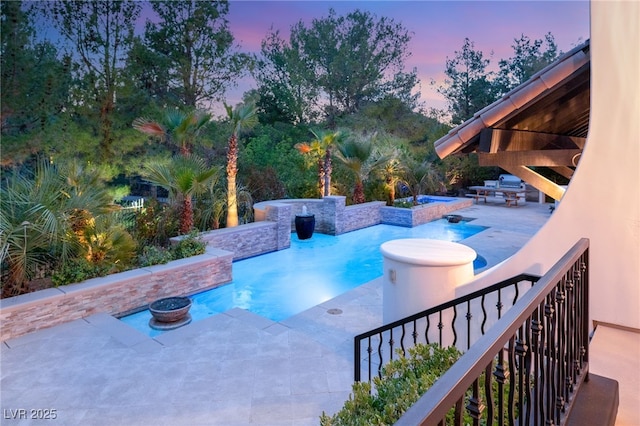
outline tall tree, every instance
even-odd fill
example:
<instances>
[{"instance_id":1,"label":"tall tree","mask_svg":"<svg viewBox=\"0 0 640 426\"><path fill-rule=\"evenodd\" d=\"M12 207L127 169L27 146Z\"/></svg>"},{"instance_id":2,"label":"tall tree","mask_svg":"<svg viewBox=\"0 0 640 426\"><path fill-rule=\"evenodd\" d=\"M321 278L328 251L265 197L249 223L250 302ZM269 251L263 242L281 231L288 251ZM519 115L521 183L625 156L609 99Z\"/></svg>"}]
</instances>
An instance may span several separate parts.
<instances>
[{"instance_id":1,"label":"tall tree","mask_svg":"<svg viewBox=\"0 0 640 426\"><path fill-rule=\"evenodd\" d=\"M482 52L474 49L474 43L467 38L465 38L461 51L455 51L455 56L451 59L447 58L445 70L446 78L443 86L438 88L438 92L444 96L448 103L448 109L451 114L453 124L459 124L472 117L474 113L493 102L496 98L496 91L492 81L493 73L486 70L490 63L490 59L485 59Z\"/></svg>"},{"instance_id":2,"label":"tall tree","mask_svg":"<svg viewBox=\"0 0 640 426\"><path fill-rule=\"evenodd\" d=\"M237 184L236 180L238 171L238 155L239 151L238 142L238 135L244 129L250 129L258 123L257 108L252 104L240 104L234 108L225 104L225 108L232 126L232 133L228 141L226 170L227 178L227 227L234 227L238 225L238 212L237 189Z\"/></svg>"},{"instance_id":3,"label":"tall tree","mask_svg":"<svg viewBox=\"0 0 640 426\"><path fill-rule=\"evenodd\" d=\"M319 94L319 89L315 83L315 78L311 64L305 58L300 49L300 45L294 41L289 45L280 37L279 32L271 30L261 44L261 59L258 61L255 76L259 86L260 98L258 105L263 116L268 116L270 121L279 121L293 123L306 123L314 121L318 112L317 102Z\"/></svg>"},{"instance_id":4,"label":"tall tree","mask_svg":"<svg viewBox=\"0 0 640 426\"><path fill-rule=\"evenodd\" d=\"M33 130L43 131L56 115L67 107L67 97L71 80L70 75L71 68L68 57L58 59L58 51L52 43L45 41L34 43L34 31L33 22L35 18L31 7L25 7L21 1L0 2L1 14L0 71L1 75L1 123L3 136L27 133Z\"/></svg>"},{"instance_id":5,"label":"tall tree","mask_svg":"<svg viewBox=\"0 0 640 426\"><path fill-rule=\"evenodd\" d=\"M234 85L251 64L251 58L247 55L238 52L226 18L230 7L227 1L210 0L190 1L157 1L151 2L152 9L158 14L160 21L156 23L146 22L145 37L148 47L167 60L170 89L185 107L209 107L212 102L221 100L227 88Z\"/></svg>"},{"instance_id":6,"label":"tall tree","mask_svg":"<svg viewBox=\"0 0 640 426\"><path fill-rule=\"evenodd\" d=\"M96 111L98 115L99 128L96 129L101 138L100 143L100 154L104 160L113 157L113 145L115 141L113 133L115 104L118 87L121 83L121 71L124 55L130 47L134 36L134 24L141 10L140 3L132 0L110 1L63 1L59 0L44 4L62 36L71 43L72 55L77 66L78 78L82 85L78 91L79 97L76 102L87 107L86 111Z\"/></svg>"},{"instance_id":7,"label":"tall tree","mask_svg":"<svg viewBox=\"0 0 640 426\"><path fill-rule=\"evenodd\" d=\"M290 55L263 56L267 63L275 59L286 61L286 68L305 71L297 73L320 91L325 114L332 126L337 115L354 113L367 102L378 100L386 96L398 97L413 105L419 94L412 92L417 83L416 70L405 72L404 67L406 59L411 55L407 47L411 37L407 30L401 25L386 17L378 18L370 13L357 10L343 16L337 16L334 10L330 9L328 17L313 20L308 26L302 20L291 28L289 44L279 40L277 34L272 34L266 42L268 46L280 46L279 50Z\"/></svg>"},{"instance_id":8,"label":"tall tree","mask_svg":"<svg viewBox=\"0 0 640 426\"><path fill-rule=\"evenodd\" d=\"M499 61L500 70L497 77L496 82L499 91L503 94L528 80L534 74L542 69L549 64L556 60L560 53L552 33L546 33L544 40L540 39L532 40L523 34L519 39L514 39L514 44L512 45L514 56L507 59L503 59ZM543 51L543 44L545 48Z\"/></svg>"}]
</instances>

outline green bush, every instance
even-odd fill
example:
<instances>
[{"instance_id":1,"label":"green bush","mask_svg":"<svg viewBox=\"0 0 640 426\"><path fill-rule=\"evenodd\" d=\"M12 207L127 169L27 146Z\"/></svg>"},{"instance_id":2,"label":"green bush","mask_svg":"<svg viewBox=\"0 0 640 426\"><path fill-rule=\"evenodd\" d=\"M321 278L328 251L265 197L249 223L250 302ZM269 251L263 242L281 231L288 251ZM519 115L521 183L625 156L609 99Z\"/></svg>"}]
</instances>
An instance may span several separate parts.
<instances>
[{"instance_id":1,"label":"green bush","mask_svg":"<svg viewBox=\"0 0 640 426\"><path fill-rule=\"evenodd\" d=\"M83 258L77 258L67 262L65 262L59 270L54 271L51 278L52 282L55 286L65 285L73 283L77 283L89 279L106 275L108 271L101 267Z\"/></svg>"},{"instance_id":2,"label":"green bush","mask_svg":"<svg viewBox=\"0 0 640 426\"><path fill-rule=\"evenodd\" d=\"M154 246L145 246L137 259L137 264L133 267L145 267L160 264L164 264L173 260L194 256L205 252L206 244L198 236L196 231L186 236L175 245L169 248L165 248ZM53 284L57 286L81 282L85 280L113 273L113 267L109 267L109 262L93 263L83 258L77 258L69 262L64 263L61 268L53 273L52 280Z\"/></svg>"},{"instance_id":3,"label":"green bush","mask_svg":"<svg viewBox=\"0 0 640 426\"><path fill-rule=\"evenodd\" d=\"M382 377L374 378L375 393L371 393L371 384L363 382L353 384L353 391L341 410L331 417L323 413L320 419L321 426L389 425L396 422L433 384L440 377L460 358L461 354L455 347L442 348L435 344L425 345L421 344L409 349L409 356L399 358L391 361L382 368Z\"/></svg>"},{"instance_id":4,"label":"green bush","mask_svg":"<svg viewBox=\"0 0 640 426\"><path fill-rule=\"evenodd\" d=\"M142 251L142 254L138 256L138 263L140 267L145 267L160 264L165 264L174 259L174 254L168 249L160 247L154 246L145 246Z\"/></svg>"},{"instance_id":5,"label":"green bush","mask_svg":"<svg viewBox=\"0 0 640 426\"><path fill-rule=\"evenodd\" d=\"M179 259L193 256L205 253L206 243L207 242L203 242L198 236L198 232L192 232L181 239L175 246L171 247L174 259Z\"/></svg>"}]
</instances>

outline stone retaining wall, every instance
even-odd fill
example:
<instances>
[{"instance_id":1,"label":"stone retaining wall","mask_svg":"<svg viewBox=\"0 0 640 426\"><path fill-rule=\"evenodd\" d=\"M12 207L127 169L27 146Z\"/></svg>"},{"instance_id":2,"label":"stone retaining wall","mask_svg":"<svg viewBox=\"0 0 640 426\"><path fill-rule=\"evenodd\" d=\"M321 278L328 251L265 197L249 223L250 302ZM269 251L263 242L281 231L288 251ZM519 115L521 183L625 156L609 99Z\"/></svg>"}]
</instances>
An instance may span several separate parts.
<instances>
[{"instance_id":1,"label":"stone retaining wall","mask_svg":"<svg viewBox=\"0 0 640 426\"><path fill-rule=\"evenodd\" d=\"M268 206L265 211L264 221L251 223L231 228L226 228L200 233L201 238L210 246L233 252L233 260L238 260L290 247L291 227L288 223L292 210L290 205L283 203L275 203Z\"/></svg>"},{"instance_id":2,"label":"stone retaining wall","mask_svg":"<svg viewBox=\"0 0 640 426\"><path fill-rule=\"evenodd\" d=\"M425 204L411 208L401 208L384 206L380 207L381 223L407 227L413 227L438 219L459 209L469 207L473 205L473 199L456 199L453 201L438 203L431 203Z\"/></svg>"},{"instance_id":3,"label":"stone retaining wall","mask_svg":"<svg viewBox=\"0 0 640 426\"><path fill-rule=\"evenodd\" d=\"M170 262L166 264L137 269L64 286L57 287L0 300L0 341L20 336L27 333L85 317L98 313L117 315L146 305L159 298L178 295L189 295L227 283L232 280L232 252L208 247L204 254Z\"/></svg>"}]
</instances>

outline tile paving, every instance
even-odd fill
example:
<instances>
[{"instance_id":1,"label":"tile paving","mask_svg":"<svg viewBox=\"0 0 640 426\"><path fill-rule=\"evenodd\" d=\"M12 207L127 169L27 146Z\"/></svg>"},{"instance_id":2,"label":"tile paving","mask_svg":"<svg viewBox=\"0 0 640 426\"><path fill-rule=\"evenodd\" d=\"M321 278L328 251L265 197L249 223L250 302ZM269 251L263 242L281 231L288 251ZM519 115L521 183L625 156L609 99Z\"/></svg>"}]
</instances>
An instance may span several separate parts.
<instances>
[{"instance_id":1,"label":"tile paving","mask_svg":"<svg viewBox=\"0 0 640 426\"><path fill-rule=\"evenodd\" d=\"M50 424L75 425L317 425L322 411L333 413L341 407L350 392L353 373L353 336L380 325L382 320L382 296L381 279L376 279L351 291L278 323L237 308L151 339L107 314L100 314L2 342L0 350L0 404L2 425L35 425ZM548 206L529 202L522 206L506 208L503 201L489 199L489 203L476 205L460 211L463 216L476 218L473 223L491 228L463 241L485 257L491 266L510 256L534 234L550 215ZM55 421L33 418L54 413Z\"/></svg>"}]
</instances>

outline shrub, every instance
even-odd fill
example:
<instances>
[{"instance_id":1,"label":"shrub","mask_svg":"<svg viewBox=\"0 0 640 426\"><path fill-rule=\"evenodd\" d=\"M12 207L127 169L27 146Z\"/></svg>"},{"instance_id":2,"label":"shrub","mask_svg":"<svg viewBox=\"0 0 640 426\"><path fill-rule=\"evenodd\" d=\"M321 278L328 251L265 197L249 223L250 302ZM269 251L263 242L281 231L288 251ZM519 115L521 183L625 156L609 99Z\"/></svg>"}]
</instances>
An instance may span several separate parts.
<instances>
[{"instance_id":1,"label":"shrub","mask_svg":"<svg viewBox=\"0 0 640 426\"><path fill-rule=\"evenodd\" d=\"M173 259L173 254L170 250L161 247L151 246L145 246L142 251L142 254L138 256L138 262L139 266L144 267L150 266L158 264L163 264L167 263Z\"/></svg>"},{"instance_id":2,"label":"shrub","mask_svg":"<svg viewBox=\"0 0 640 426\"><path fill-rule=\"evenodd\" d=\"M80 282L88 279L106 275L107 271L99 266L83 258L77 258L67 262L65 262L59 270L53 272L51 279L53 284L57 286Z\"/></svg>"},{"instance_id":3,"label":"shrub","mask_svg":"<svg viewBox=\"0 0 640 426\"><path fill-rule=\"evenodd\" d=\"M331 417L323 413L320 419L321 426L384 425L395 423L433 384L442 375L460 358L461 354L455 347L442 348L435 344L420 344L409 349L409 356L405 357L401 356L397 359L391 361L383 367L381 377L374 377L375 393L371 393L371 384L363 382L353 384L353 391L341 410Z\"/></svg>"},{"instance_id":4,"label":"shrub","mask_svg":"<svg viewBox=\"0 0 640 426\"><path fill-rule=\"evenodd\" d=\"M206 242L202 241L198 236L197 232L193 232L183 237L175 246L174 245L171 249L174 259L179 259L193 256L205 253Z\"/></svg>"}]
</instances>

